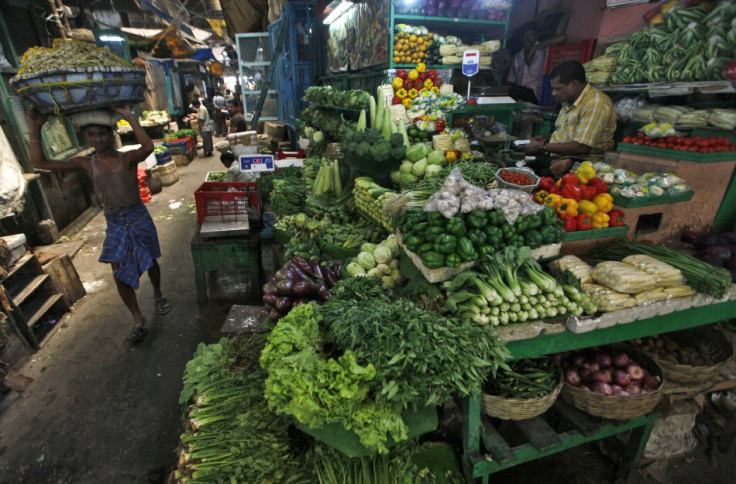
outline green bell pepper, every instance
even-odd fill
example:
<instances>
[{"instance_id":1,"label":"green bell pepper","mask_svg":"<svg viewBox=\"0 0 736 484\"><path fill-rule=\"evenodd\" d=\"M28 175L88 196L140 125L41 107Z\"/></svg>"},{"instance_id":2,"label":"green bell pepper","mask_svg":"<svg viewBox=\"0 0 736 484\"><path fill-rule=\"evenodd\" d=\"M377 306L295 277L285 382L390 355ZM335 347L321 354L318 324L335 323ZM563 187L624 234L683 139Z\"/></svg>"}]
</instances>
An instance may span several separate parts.
<instances>
[{"instance_id":1,"label":"green bell pepper","mask_svg":"<svg viewBox=\"0 0 736 484\"><path fill-rule=\"evenodd\" d=\"M539 231L533 229L529 229L523 234L525 244L531 248L534 249L543 245L543 238Z\"/></svg>"},{"instance_id":2,"label":"green bell pepper","mask_svg":"<svg viewBox=\"0 0 736 484\"><path fill-rule=\"evenodd\" d=\"M539 212L539 214L543 221L543 225L553 226L557 226L557 215L552 207L545 206L543 210Z\"/></svg>"},{"instance_id":3,"label":"green bell pepper","mask_svg":"<svg viewBox=\"0 0 736 484\"><path fill-rule=\"evenodd\" d=\"M440 227L444 227L448 224L448 220L442 213L438 212L428 212L428 220L430 225Z\"/></svg>"},{"instance_id":4,"label":"green bell pepper","mask_svg":"<svg viewBox=\"0 0 736 484\"><path fill-rule=\"evenodd\" d=\"M503 240L508 242L510 240L514 237L516 236L516 232L513 226L509 224L505 224L501 226L501 230L503 235Z\"/></svg>"},{"instance_id":5,"label":"green bell pepper","mask_svg":"<svg viewBox=\"0 0 736 484\"><path fill-rule=\"evenodd\" d=\"M538 214L534 214L527 216L527 220L528 226L531 229L539 229L543 224L543 220L541 215L537 213Z\"/></svg>"},{"instance_id":6,"label":"green bell pepper","mask_svg":"<svg viewBox=\"0 0 736 484\"><path fill-rule=\"evenodd\" d=\"M452 268L456 268L459 267L462 263L462 259L457 253L453 253L448 255L445 257L445 265Z\"/></svg>"},{"instance_id":7,"label":"green bell pepper","mask_svg":"<svg viewBox=\"0 0 736 484\"><path fill-rule=\"evenodd\" d=\"M475 228L468 231L465 236L470 239L473 244L475 248L482 246L486 240L488 235L480 229Z\"/></svg>"},{"instance_id":8,"label":"green bell pepper","mask_svg":"<svg viewBox=\"0 0 736 484\"><path fill-rule=\"evenodd\" d=\"M432 269L443 267L445 264L445 257L444 255L434 251L426 252L422 257L422 262L427 268Z\"/></svg>"},{"instance_id":9,"label":"green bell pepper","mask_svg":"<svg viewBox=\"0 0 736 484\"><path fill-rule=\"evenodd\" d=\"M426 241L423 237L416 235L410 235L404 239L404 244L410 251L414 252Z\"/></svg>"},{"instance_id":10,"label":"green bell pepper","mask_svg":"<svg viewBox=\"0 0 736 484\"><path fill-rule=\"evenodd\" d=\"M428 241L435 241L437 238L446 233L446 229L442 227L433 226L429 226L429 227L425 229L423 233L425 237Z\"/></svg>"},{"instance_id":11,"label":"green bell pepper","mask_svg":"<svg viewBox=\"0 0 736 484\"><path fill-rule=\"evenodd\" d=\"M488 218L485 212L476 208L469 213L466 218L467 225L473 228L481 228L486 226L488 222Z\"/></svg>"},{"instance_id":12,"label":"green bell pepper","mask_svg":"<svg viewBox=\"0 0 736 484\"><path fill-rule=\"evenodd\" d=\"M500 210L493 210L487 213L487 223L496 226L500 226L506 224L506 220L503 214Z\"/></svg>"},{"instance_id":13,"label":"green bell pepper","mask_svg":"<svg viewBox=\"0 0 736 484\"><path fill-rule=\"evenodd\" d=\"M426 253L434 250L434 244L431 242L425 242L418 247L417 252L418 254L422 255L426 254Z\"/></svg>"},{"instance_id":14,"label":"green bell pepper","mask_svg":"<svg viewBox=\"0 0 736 484\"><path fill-rule=\"evenodd\" d=\"M456 217L449 218L446 228L446 232L455 236L458 237L464 236L467 230L464 220L460 217Z\"/></svg>"},{"instance_id":15,"label":"green bell pepper","mask_svg":"<svg viewBox=\"0 0 736 484\"><path fill-rule=\"evenodd\" d=\"M484 245L480 247L479 251L478 251L480 256L484 256L488 255L491 256L496 253L497 250L495 246L489 245Z\"/></svg>"},{"instance_id":16,"label":"green bell pepper","mask_svg":"<svg viewBox=\"0 0 736 484\"><path fill-rule=\"evenodd\" d=\"M489 225L484 228L484 232L486 235L486 239L485 244L494 246L497 248L502 246L503 242L503 232L501 228L497 226Z\"/></svg>"},{"instance_id":17,"label":"green bell pepper","mask_svg":"<svg viewBox=\"0 0 736 484\"><path fill-rule=\"evenodd\" d=\"M455 252L457 246L458 240L454 235L444 234L440 235L434 243L434 251L444 254L449 254Z\"/></svg>"},{"instance_id":18,"label":"green bell pepper","mask_svg":"<svg viewBox=\"0 0 736 484\"><path fill-rule=\"evenodd\" d=\"M428 222L419 222L412 225L407 225L406 227L402 226L402 233L407 234L411 233L420 234L424 233L430 226Z\"/></svg>"},{"instance_id":19,"label":"green bell pepper","mask_svg":"<svg viewBox=\"0 0 736 484\"><path fill-rule=\"evenodd\" d=\"M530 228L528 218L524 216L519 216L514 224L514 229L517 235L518 234L522 234L528 230Z\"/></svg>"},{"instance_id":20,"label":"green bell pepper","mask_svg":"<svg viewBox=\"0 0 736 484\"><path fill-rule=\"evenodd\" d=\"M457 242L457 253L465 262L474 260L478 258L478 254L475 250L471 241L466 237L460 237Z\"/></svg>"}]
</instances>

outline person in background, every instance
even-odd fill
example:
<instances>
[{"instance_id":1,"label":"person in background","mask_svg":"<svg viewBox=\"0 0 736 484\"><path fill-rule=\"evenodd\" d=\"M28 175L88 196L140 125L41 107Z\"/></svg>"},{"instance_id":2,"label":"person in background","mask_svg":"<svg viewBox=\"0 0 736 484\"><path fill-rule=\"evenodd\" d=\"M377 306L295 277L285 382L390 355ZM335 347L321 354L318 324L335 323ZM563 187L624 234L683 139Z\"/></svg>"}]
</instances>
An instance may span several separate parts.
<instances>
[{"instance_id":1,"label":"person in background","mask_svg":"<svg viewBox=\"0 0 736 484\"><path fill-rule=\"evenodd\" d=\"M242 108L239 101L235 100L228 102L228 110L231 116L230 121L230 128L229 133L234 133L247 131L247 123L244 116L242 112Z\"/></svg>"},{"instance_id":2,"label":"person in background","mask_svg":"<svg viewBox=\"0 0 736 484\"><path fill-rule=\"evenodd\" d=\"M193 102L194 107L197 109L197 121L201 130L203 150L203 157L208 157L212 156L213 150L213 145L212 136L214 128L214 122L210 117L207 109L197 98Z\"/></svg>"},{"instance_id":3,"label":"person in background","mask_svg":"<svg viewBox=\"0 0 736 484\"><path fill-rule=\"evenodd\" d=\"M215 95L213 99L214 113L213 119L215 127L214 130L214 135L218 137L222 137L227 135L227 125L226 121L227 113L227 102L225 97L221 95L219 91L215 91Z\"/></svg>"},{"instance_id":4,"label":"person in background","mask_svg":"<svg viewBox=\"0 0 736 484\"><path fill-rule=\"evenodd\" d=\"M225 97L226 102L232 101L233 99L233 95L230 89L226 89L225 92L224 99Z\"/></svg>"},{"instance_id":5,"label":"person in background","mask_svg":"<svg viewBox=\"0 0 736 484\"><path fill-rule=\"evenodd\" d=\"M543 41L538 41L539 28L535 23L531 22L521 26L521 49L514 55L507 81L515 86L508 93L516 99L532 102L537 105L541 94L548 45L564 42L565 38L564 34L559 35ZM528 93L529 88L533 91L534 98ZM526 93L523 88L527 89Z\"/></svg>"},{"instance_id":6,"label":"person in background","mask_svg":"<svg viewBox=\"0 0 736 484\"><path fill-rule=\"evenodd\" d=\"M225 182L247 182L255 180L255 176L253 173L241 171L239 163L235 162L235 157L232 151L226 151L221 154L220 161L227 169Z\"/></svg>"},{"instance_id":7,"label":"person in background","mask_svg":"<svg viewBox=\"0 0 736 484\"><path fill-rule=\"evenodd\" d=\"M587 83L584 67L578 61L565 61L554 67L550 74L550 79L553 95L563 104L555 124L555 128L550 137L537 136L521 148L527 155L538 155L538 163L534 170L540 175L549 176L549 171L557 179L572 168L574 158L589 160L600 159L604 151L612 149L614 145L614 134L617 126L615 111L611 99L604 93Z\"/></svg>"},{"instance_id":8,"label":"person in background","mask_svg":"<svg viewBox=\"0 0 736 484\"><path fill-rule=\"evenodd\" d=\"M39 169L58 171L84 170L91 179L103 202L104 214L107 224L106 235L99 261L111 264L118 293L133 317L133 329L127 339L134 344L142 341L148 333L145 319L140 309L135 292L139 285L140 276L147 271L153 287L156 312L161 316L171 311L171 305L161 290L161 271L157 260L161 255L156 229L153 220L140 198L137 175L137 166L153 152L154 145L129 107L114 108L131 126L141 148L122 154L115 149L112 125L88 124L82 127L90 146L96 150L92 156L76 156L63 161L47 159L41 144L41 129L47 118L33 108L26 113L30 131L28 148L33 166Z\"/></svg>"}]
</instances>

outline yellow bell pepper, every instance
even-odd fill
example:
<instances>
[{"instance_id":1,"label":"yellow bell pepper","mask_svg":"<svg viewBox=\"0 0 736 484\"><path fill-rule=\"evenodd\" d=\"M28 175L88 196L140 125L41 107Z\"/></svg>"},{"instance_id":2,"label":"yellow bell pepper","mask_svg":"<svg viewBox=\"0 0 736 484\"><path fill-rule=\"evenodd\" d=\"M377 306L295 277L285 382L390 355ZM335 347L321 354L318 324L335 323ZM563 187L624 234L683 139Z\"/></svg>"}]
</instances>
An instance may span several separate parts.
<instances>
[{"instance_id":1,"label":"yellow bell pepper","mask_svg":"<svg viewBox=\"0 0 736 484\"><path fill-rule=\"evenodd\" d=\"M544 201L544 205L550 207L556 211L557 209L560 205L562 201L562 197L561 196L557 194L550 193L545 197Z\"/></svg>"},{"instance_id":2,"label":"yellow bell pepper","mask_svg":"<svg viewBox=\"0 0 736 484\"><path fill-rule=\"evenodd\" d=\"M403 86L403 79L399 77L395 77L391 84L394 89L397 90L402 88Z\"/></svg>"},{"instance_id":3,"label":"yellow bell pepper","mask_svg":"<svg viewBox=\"0 0 736 484\"><path fill-rule=\"evenodd\" d=\"M404 99L408 96L408 93L406 89L402 88L398 90L397 90L395 94L397 96L401 99L403 100Z\"/></svg>"},{"instance_id":4,"label":"yellow bell pepper","mask_svg":"<svg viewBox=\"0 0 736 484\"><path fill-rule=\"evenodd\" d=\"M411 69L408 75L408 77L411 81L412 79L412 81L417 79L419 75L419 72L415 69Z\"/></svg>"},{"instance_id":5,"label":"yellow bell pepper","mask_svg":"<svg viewBox=\"0 0 736 484\"><path fill-rule=\"evenodd\" d=\"M422 73L426 71L426 64L421 62L417 64L416 70L420 73Z\"/></svg>"},{"instance_id":6,"label":"yellow bell pepper","mask_svg":"<svg viewBox=\"0 0 736 484\"><path fill-rule=\"evenodd\" d=\"M593 167L589 162L585 161L581 165L575 172L575 174L579 181L583 184L587 184L589 180L596 177L596 173Z\"/></svg>"},{"instance_id":7,"label":"yellow bell pepper","mask_svg":"<svg viewBox=\"0 0 736 484\"><path fill-rule=\"evenodd\" d=\"M408 97L412 99L415 99L418 95L418 91L415 89L410 89L408 92Z\"/></svg>"},{"instance_id":8,"label":"yellow bell pepper","mask_svg":"<svg viewBox=\"0 0 736 484\"><path fill-rule=\"evenodd\" d=\"M548 191L540 190L541 191L537 191L534 195L534 201L539 204L544 205L545 203L545 199L550 195Z\"/></svg>"},{"instance_id":9,"label":"yellow bell pepper","mask_svg":"<svg viewBox=\"0 0 736 484\"><path fill-rule=\"evenodd\" d=\"M591 201L587 200L580 200L578 203L578 209L579 213L583 213L588 215L592 217L595 213L599 211L599 209L597 205Z\"/></svg>"},{"instance_id":10,"label":"yellow bell pepper","mask_svg":"<svg viewBox=\"0 0 736 484\"><path fill-rule=\"evenodd\" d=\"M578 203L575 199L569 198L562 198L560 203L556 210L559 215L568 215L574 217L578 216Z\"/></svg>"},{"instance_id":11,"label":"yellow bell pepper","mask_svg":"<svg viewBox=\"0 0 736 484\"><path fill-rule=\"evenodd\" d=\"M424 88L429 89L434 85L432 80L430 79L426 79L423 84L424 86Z\"/></svg>"},{"instance_id":12,"label":"yellow bell pepper","mask_svg":"<svg viewBox=\"0 0 736 484\"><path fill-rule=\"evenodd\" d=\"M608 193L600 193L593 199L593 203L597 206L599 211L606 213L610 212L613 207L613 197Z\"/></svg>"},{"instance_id":13,"label":"yellow bell pepper","mask_svg":"<svg viewBox=\"0 0 736 484\"><path fill-rule=\"evenodd\" d=\"M591 217L592 223L592 229L601 229L609 227L609 222L610 218L608 214L602 211L598 211Z\"/></svg>"},{"instance_id":14,"label":"yellow bell pepper","mask_svg":"<svg viewBox=\"0 0 736 484\"><path fill-rule=\"evenodd\" d=\"M413 101L409 98L407 97L402 100L402 105L406 108L408 109L409 108L413 105Z\"/></svg>"},{"instance_id":15,"label":"yellow bell pepper","mask_svg":"<svg viewBox=\"0 0 736 484\"><path fill-rule=\"evenodd\" d=\"M434 94L439 94L440 92L440 91L439 87L435 86L434 86L430 88L430 92Z\"/></svg>"},{"instance_id":16,"label":"yellow bell pepper","mask_svg":"<svg viewBox=\"0 0 736 484\"><path fill-rule=\"evenodd\" d=\"M453 151L448 151L445 155L445 156L447 163L452 163L457 161L457 154Z\"/></svg>"}]
</instances>

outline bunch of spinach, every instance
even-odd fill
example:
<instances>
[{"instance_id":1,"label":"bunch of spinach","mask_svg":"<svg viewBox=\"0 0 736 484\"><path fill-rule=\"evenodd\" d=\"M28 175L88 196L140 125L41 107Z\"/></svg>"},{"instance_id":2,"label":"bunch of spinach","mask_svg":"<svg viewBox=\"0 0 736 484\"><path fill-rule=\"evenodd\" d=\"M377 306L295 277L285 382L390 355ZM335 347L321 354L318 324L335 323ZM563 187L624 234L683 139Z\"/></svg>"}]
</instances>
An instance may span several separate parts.
<instances>
[{"instance_id":1,"label":"bunch of spinach","mask_svg":"<svg viewBox=\"0 0 736 484\"><path fill-rule=\"evenodd\" d=\"M368 396L370 384L375 377L375 367L369 363L361 367L352 351L346 351L339 356L333 358L323 353L323 337L314 314L314 305L306 304L292 309L286 316L279 320L268 338L268 342L261 354L261 365L268 373L265 388L265 395L272 410L294 416L298 421L314 428L321 428L325 423L340 422L346 429L354 431L364 446L383 453L387 452L386 443L389 435L397 442L407 439L407 428L401 417L398 405L385 401L375 401Z\"/></svg>"},{"instance_id":2,"label":"bunch of spinach","mask_svg":"<svg viewBox=\"0 0 736 484\"><path fill-rule=\"evenodd\" d=\"M378 401L384 400L398 404L402 407L439 405L457 396L465 396L479 390L489 374L495 372L509 356L505 347L487 327L457 322L422 308L410 301L389 297L372 278L359 278L344 280L333 289L333 297L319 308L319 316L325 331L325 339L339 351L354 353L359 364L375 366L376 378L372 385Z\"/></svg>"},{"instance_id":3,"label":"bunch of spinach","mask_svg":"<svg viewBox=\"0 0 736 484\"><path fill-rule=\"evenodd\" d=\"M273 188L270 193L270 203L273 210L277 216L293 215L305 210L306 205L305 201L307 197L305 184L301 179L288 177L290 178L273 179Z\"/></svg>"}]
</instances>

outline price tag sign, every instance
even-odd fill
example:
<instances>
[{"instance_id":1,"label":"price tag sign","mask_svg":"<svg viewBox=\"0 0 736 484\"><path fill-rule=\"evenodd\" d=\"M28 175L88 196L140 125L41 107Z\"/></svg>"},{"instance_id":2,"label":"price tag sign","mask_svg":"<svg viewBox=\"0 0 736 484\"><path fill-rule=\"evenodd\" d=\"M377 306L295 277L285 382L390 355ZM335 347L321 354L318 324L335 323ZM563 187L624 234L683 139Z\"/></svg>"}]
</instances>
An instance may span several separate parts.
<instances>
[{"instance_id":1,"label":"price tag sign","mask_svg":"<svg viewBox=\"0 0 736 484\"><path fill-rule=\"evenodd\" d=\"M479 70L479 63L480 53L478 49L464 51L462 62L462 71L465 76L471 77L477 74Z\"/></svg>"},{"instance_id":2,"label":"price tag sign","mask_svg":"<svg viewBox=\"0 0 736 484\"><path fill-rule=\"evenodd\" d=\"M239 157L240 167L241 171L248 172L258 173L270 171L274 171L274 160L273 155L242 155Z\"/></svg>"}]
</instances>

